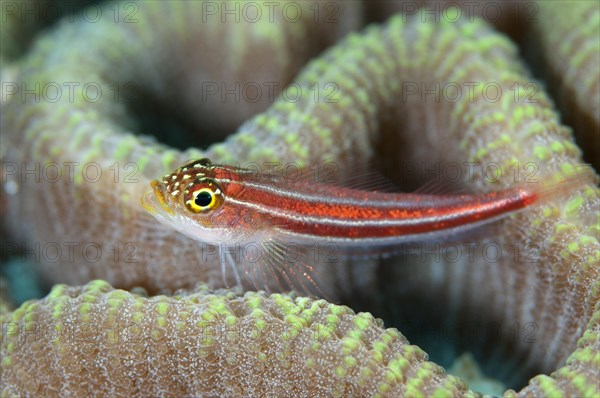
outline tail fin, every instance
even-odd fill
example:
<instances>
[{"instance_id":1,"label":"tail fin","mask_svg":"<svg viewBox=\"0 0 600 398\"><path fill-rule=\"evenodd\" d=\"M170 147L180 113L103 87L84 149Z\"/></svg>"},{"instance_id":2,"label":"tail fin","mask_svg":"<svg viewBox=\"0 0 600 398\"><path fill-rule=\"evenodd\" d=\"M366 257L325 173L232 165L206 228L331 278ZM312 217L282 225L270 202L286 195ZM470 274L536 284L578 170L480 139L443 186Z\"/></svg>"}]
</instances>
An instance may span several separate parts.
<instances>
[{"instance_id":1,"label":"tail fin","mask_svg":"<svg viewBox=\"0 0 600 398\"><path fill-rule=\"evenodd\" d=\"M539 181L531 183L523 182L521 188L526 191L534 193L536 199L531 201L537 204L542 204L566 197L575 193L587 185L592 184L598 184L599 178L590 165L586 164L564 164L559 172L554 173L546 178L541 177ZM529 184L535 184L534 188Z\"/></svg>"}]
</instances>

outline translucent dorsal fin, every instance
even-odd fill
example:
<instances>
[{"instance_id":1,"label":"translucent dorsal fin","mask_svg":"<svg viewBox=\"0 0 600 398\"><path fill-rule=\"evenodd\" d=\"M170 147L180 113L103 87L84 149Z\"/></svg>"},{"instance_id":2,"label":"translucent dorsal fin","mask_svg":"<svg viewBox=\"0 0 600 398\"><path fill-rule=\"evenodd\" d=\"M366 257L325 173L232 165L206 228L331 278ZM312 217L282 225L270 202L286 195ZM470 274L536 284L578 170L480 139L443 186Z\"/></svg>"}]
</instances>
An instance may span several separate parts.
<instances>
[{"instance_id":1,"label":"translucent dorsal fin","mask_svg":"<svg viewBox=\"0 0 600 398\"><path fill-rule=\"evenodd\" d=\"M400 188L393 181L386 177L380 172L376 170L373 170L352 176L341 182L341 186L348 188L378 192L401 192Z\"/></svg>"},{"instance_id":2,"label":"translucent dorsal fin","mask_svg":"<svg viewBox=\"0 0 600 398\"><path fill-rule=\"evenodd\" d=\"M342 167L334 162L322 162L312 164L306 167L298 167L294 163L282 164L277 167L269 169L268 173L258 178L267 178L271 175L284 179L291 183L308 183L316 185L335 186L367 191L390 192L401 192L400 188L380 171L368 166L356 165L349 167Z\"/></svg>"},{"instance_id":3,"label":"translucent dorsal fin","mask_svg":"<svg viewBox=\"0 0 600 398\"><path fill-rule=\"evenodd\" d=\"M425 183L418 188L413 192L414 194L429 195L458 195L471 193L464 184L454 182L450 183L436 180L430 180Z\"/></svg>"}]
</instances>

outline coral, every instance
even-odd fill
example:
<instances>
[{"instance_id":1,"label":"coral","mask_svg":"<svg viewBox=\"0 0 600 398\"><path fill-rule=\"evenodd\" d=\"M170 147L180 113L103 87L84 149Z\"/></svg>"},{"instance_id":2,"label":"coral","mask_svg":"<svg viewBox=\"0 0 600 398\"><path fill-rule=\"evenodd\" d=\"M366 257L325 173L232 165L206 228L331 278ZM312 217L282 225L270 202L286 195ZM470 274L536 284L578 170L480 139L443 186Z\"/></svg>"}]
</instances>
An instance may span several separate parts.
<instances>
[{"instance_id":1,"label":"coral","mask_svg":"<svg viewBox=\"0 0 600 398\"><path fill-rule=\"evenodd\" d=\"M485 391L488 395L501 396L505 390L504 385L496 380L485 376L480 369L472 354L466 353L456 359L452 366L447 371L448 373L459 376L464 381L468 384L470 388L476 391Z\"/></svg>"},{"instance_id":2,"label":"coral","mask_svg":"<svg viewBox=\"0 0 600 398\"><path fill-rule=\"evenodd\" d=\"M600 392L599 382L600 378L600 305L596 305L593 316L582 336L577 343L577 348L568 358L565 365L548 376L544 375L535 376L530 382L528 386L521 390L518 394L510 390L505 393L505 397L531 397L544 396L548 397L563 396L597 397Z\"/></svg>"},{"instance_id":3,"label":"coral","mask_svg":"<svg viewBox=\"0 0 600 398\"><path fill-rule=\"evenodd\" d=\"M141 209L137 199L149 181L190 157L208 156L223 162L294 161L303 164L332 160L342 169L373 160L385 169L400 170L404 161L429 165L474 163L496 165L494 179L475 174L473 190L484 192L513 184L515 168L523 174L533 170L540 179L555 173L568 174L581 159L580 151L542 89L528 75L513 44L480 20L433 23L420 15L397 16L383 26L371 26L360 34L352 34L306 66L294 82L302 98L293 102L281 97L265 112L254 116L224 142L203 151L192 149L181 152L126 132L137 130L124 104L112 101L57 103L22 101L13 95L1 119L2 129L10 134L9 142L3 136L4 163L98 162L105 177L93 183L83 180L43 184L13 180L19 192L8 196L7 224L16 237L44 246L60 235L62 241L95 242L103 235L103 244L135 242L137 262L116 261L112 254L92 263L80 255L69 261L42 265L51 280L79 284L100 276L118 287L144 286L150 291L192 286L198 279L220 286L219 268L204 260L195 243L155 224ZM486 258L402 263L392 258L381 289L377 289L377 269L367 267L368 261L327 269L350 292L360 287L364 296L384 289L386 301L412 303L395 310L411 315L423 309L420 304L429 303L442 322L495 322L499 324L536 325L536 341L518 340L495 347L501 354L525 365L505 368L517 379L533 371L554 372L549 376L536 376L523 391L506 395L592 395L598 389L599 243L597 214L600 194L595 176L581 190L495 226L494 235L479 238L479 245L493 244L506 254L523 242L535 244L537 260L531 263L510 255L493 262ZM161 24L126 26L63 24L35 44L32 53L21 62L19 78L28 83L55 81L87 81L83 76L93 75L106 91L114 83L134 82L165 103L180 92L196 92L203 78L242 80L247 64L280 82L290 76L286 41L295 31L286 24L267 25L277 33L256 38L253 28L239 24L228 34L220 24L195 25L181 16L188 14L182 4L141 7L140 21L154 22L165 13L172 18L175 32L163 32ZM371 330L396 336L385 363L368 356L367 350L379 351L375 336L362 341L364 352L345 361L346 350L335 338L327 355L318 357L310 386L331 385L316 394L358 392L356 374L340 365L366 367L375 375L369 391L375 391L382 376L395 393L418 387L431 394L441 385L440 395L466 393L463 385L418 354L405 353L406 342L398 333L375 326ZM88 313L104 320L133 317L136 304L163 300L181 311L186 299L142 298L117 290L113 308L106 284L99 293L77 296L78 288L59 288L44 301L27 303L10 316L27 331L27 322L52 327L61 319L84 319ZM50 345L15 344L7 364L3 364L3 380L19 380L35 370L27 350L50 350ZM246 37L250 48L266 44L281 66L262 65L248 52L222 50L233 43L228 35ZM259 295L249 293L243 300L230 295L204 295L207 304L215 299L219 323L228 320L219 310L232 312L237 321L245 312L229 309ZM174 329L163 337L176 344L180 336L172 317L161 321L159 312L144 318L150 343L155 325ZM197 124L207 117L194 94L181 94L181 109ZM223 51L234 72L229 76L210 60L190 59L195 51ZM281 328L284 311L272 314L278 300L290 302L284 295L261 299L263 311L272 315L267 323ZM128 162L139 167L136 184L114 181L111 167L116 161L123 176ZM63 355L42 354L45 361L58 361L60 372L85 364L69 360L75 353L69 351ZM254 364L263 352L278 352L282 328L272 342L245 358ZM262 382L267 392L284 382L277 373L249 379ZM217 361L213 386L220 388L225 373L235 367ZM311 358L300 345L289 347L283 358ZM404 379L402 371L389 373L387 364L396 369L418 369L415 379ZM580 35L591 37L599 27L595 16ZM106 352L119 365L124 344ZM189 38L199 34L206 40L190 49ZM345 321L360 327L363 315L348 316ZM229 110L218 104L202 108L222 114ZM329 306L318 300L319 314L327 316ZM567 78L563 83L573 91L581 84ZM146 352L147 359L161 352L158 345ZM85 384L74 381L64 388L86 388ZM97 54L81 56L78 50L84 47ZM182 360L205 362L193 353ZM498 343L485 335L482 347ZM197 68L202 71L198 80L189 78ZM242 386L227 393L252 392ZM246 108L238 111L245 116L258 110ZM160 374L187 374L183 364L176 372ZM597 80L597 70L588 72L590 81ZM293 361L288 366L306 366L306 361ZM218 349L228 349L222 334ZM189 376L182 384L202 381ZM389 281L402 281L402 287L390 286ZM309 308L310 299L295 299ZM74 322L68 326L83 328L84 322ZM310 333L310 322L299 333ZM181 82L166 77L183 75ZM214 360L226 361L225 353Z\"/></svg>"},{"instance_id":4,"label":"coral","mask_svg":"<svg viewBox=\"0 0 600 398\"><path fill-rule=\"evenodd\" d=\"M13 60L22 55L34 37L42 29L50 25L55 21L63 17L73 18L73 15L86 6L90 4L93 0L86 0L79 2L71 2L67 0L18 0L14 1L6 0L0 0L0 19L2 22L0 25L0 64Z\"/></svg>"},{"instance_id":5,"label":"coral","mask_svg":"<svg viewBox=\"0 0 600 398\"><path fill-rule=\"evenodd\" d=\"M356 314L349 308L317 300L284 294L265 295L248 291L242 298L227 289L211 293L204 284L189 292L181 291L172 296L148 296L114 289L106 282L97 280L81 287L56 286L44 300L26 302L12 313L0 312L2 335L1 396L12 396L26 393L35 396L180 396L184 395L253 396L283 396L293 392L295 396L474 396L459 379L444 374L442 368L428 361L425 352L408 342L396 329L384 329L382 322L365 313ZM519 395L510 390L505 396L597 396L599 371L600 319L598 310L565 366L550 376L537 375Z\"/></svg>"},{"instance_id":6,"label":"coral","mask_svg":"<svg viewBox=\"0 0 600 398\"><path fill-rule=\"evenodd\" d=\"M596 170L600 169L600 74L596 71L600 70L600 35L596 34L600 25L600 10L595 2L584 2L576 7L570 2L561 1L552 3L539 2L540 10L539 23L533 24L534 36L530 45L533 63L538 60L540 69L544 70L550 89L557 101L562 116L567 123L574 127L578 141L585 144L584 152L586 160L594 164ZM571 22L578 21L576 28Z\"/></svg>"},{"instance_id":7,"label":"coral","mask_svg":"<svg viewBox=\"0 0 600 398\"><path fill-rule=\"evenodd\" d=\"M172 297L162 296L146 297L113 288L104 281L94 281L82 287L72 288L57 284L46 299L25 303L1 323L5 326L2 350L2 396L18 395L24 391L33 396L274 396L371 396L378 394L389 396L410 396L440 394L444 396L468 395L466 385L454 377L445 375L442 368L430 362L422 350L412 345L395 329L384 329L381 322L367 313L356 314L347 307L330 304L324 301L281 294L267 295L250 292L239 298L230 291L208 292L205 286L188 293L181 292ZM22 358L37 358L23 363Z\"/></svg>"}]
</instances>

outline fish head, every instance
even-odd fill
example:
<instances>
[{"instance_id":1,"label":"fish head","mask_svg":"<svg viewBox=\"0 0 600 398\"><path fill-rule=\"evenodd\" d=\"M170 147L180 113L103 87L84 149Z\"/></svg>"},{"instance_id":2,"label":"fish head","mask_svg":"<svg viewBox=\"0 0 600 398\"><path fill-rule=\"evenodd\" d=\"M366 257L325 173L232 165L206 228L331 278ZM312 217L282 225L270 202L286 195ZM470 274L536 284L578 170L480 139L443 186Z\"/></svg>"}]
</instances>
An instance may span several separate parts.
<instances>
[{"instance_id":1,"label":"fish head","mask_svg":"<svg viewBox=\"0 0 600 398\"><path fill-rule=\"evenodd\" d=\"M232 178L233 171L225 167L212 164L207 158L185 164L158 180L151 181L151 189L142 196L142 205L148 211L160 222L194 239L210 243L222 243L231 240L232 227L236 222L236 214L226 209L226 188Z\"/></svg>"}]
</instances>

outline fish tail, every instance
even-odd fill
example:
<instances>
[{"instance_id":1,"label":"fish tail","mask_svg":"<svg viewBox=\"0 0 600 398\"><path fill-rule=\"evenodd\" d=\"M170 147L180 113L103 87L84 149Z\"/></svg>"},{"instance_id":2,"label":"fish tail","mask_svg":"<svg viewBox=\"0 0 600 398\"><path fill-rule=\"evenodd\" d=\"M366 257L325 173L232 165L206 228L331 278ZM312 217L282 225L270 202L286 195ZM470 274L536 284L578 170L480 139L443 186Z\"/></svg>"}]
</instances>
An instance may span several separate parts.
<instances>
[{"instance_id":1,"label":"fish tail","mask_svg":"<svg viewBox=\"0 0 600 398\"><path fill-rule=\"evenodd\" d=\"M546 177L541 177L536 181L528 181L522 182L520 189L526 196L525 201L529 204L543 204L568 197L581 191L585 186L598 183L599 178L590 165L586 164L564 164L558 172Z\"/></svg>"}]
</instances>

